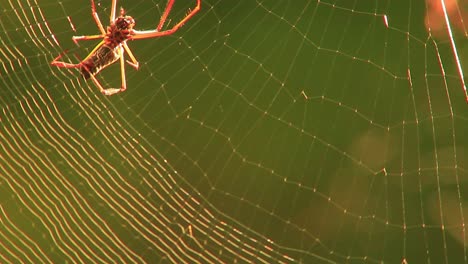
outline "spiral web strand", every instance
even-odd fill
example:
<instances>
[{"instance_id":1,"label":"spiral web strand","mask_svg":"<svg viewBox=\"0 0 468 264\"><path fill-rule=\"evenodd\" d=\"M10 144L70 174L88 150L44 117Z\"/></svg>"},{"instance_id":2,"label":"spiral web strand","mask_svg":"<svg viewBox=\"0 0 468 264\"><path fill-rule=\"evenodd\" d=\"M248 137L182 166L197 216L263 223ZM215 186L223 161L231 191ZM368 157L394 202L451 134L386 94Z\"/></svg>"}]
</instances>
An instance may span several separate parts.
<instances>
[{"instance_id":1,"label":"spiral web strand","mask_svg":"<svg viewBox=\"0 0 468 264\"><path fill-rule=\"evenodd\" d=\"M111 97L102 96L92 82L84 81L78 70L50 67L51 60L67 49L66 61L76 63L98 44L91 41L76 46L71 36L98 33L88 1L0 0L0 237L0 263L58 263L66 261L82 263L468 263L465 222L468 110L464 89L464 72L467 14L461 1L295 1L202 1L202 9L174 35L128 43L140 63L139 71L127 68L127 91ZM134 18L140 31L156 27L167 1L121 1L117 2ZM192 1L176 1L163 27L174 25L193 7ZM97 76L104 88L120 84L119 66L111 65ZM107 27L111 1L95 1L102 24Z\"/></svg>"}]
</instances>

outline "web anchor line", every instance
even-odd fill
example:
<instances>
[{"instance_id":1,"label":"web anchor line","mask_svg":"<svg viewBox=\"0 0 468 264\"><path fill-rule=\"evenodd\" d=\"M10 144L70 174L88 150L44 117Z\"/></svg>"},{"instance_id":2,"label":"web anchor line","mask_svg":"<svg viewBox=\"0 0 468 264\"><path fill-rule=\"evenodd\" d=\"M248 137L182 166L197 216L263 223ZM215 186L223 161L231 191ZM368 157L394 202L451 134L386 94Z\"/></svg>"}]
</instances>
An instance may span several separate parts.
<instances>
[{"instance_id":1,"label":"web anchor line","mask_svg":"<svg viewBox=\"0 0 468 264\"><path fill-rule=\"evenodd\" d=\"M465 96L466 103L468 103L468 94L466 84L464 78L463 70L461 64L455 42L453 36L449 19L444 0L440 0L444 15L444 16L446 23L447 29L449 36L450 41L456 62L457 66L458 73L462 84Z\"/></svg>"}]
</instances>

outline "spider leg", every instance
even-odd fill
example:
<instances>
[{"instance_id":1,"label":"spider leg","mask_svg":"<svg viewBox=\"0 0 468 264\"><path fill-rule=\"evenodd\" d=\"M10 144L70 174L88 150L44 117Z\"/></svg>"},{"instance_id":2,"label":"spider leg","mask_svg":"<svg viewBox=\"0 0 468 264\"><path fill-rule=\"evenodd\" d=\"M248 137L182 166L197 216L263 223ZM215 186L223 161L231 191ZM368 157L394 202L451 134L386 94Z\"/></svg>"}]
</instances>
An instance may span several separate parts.
<instances>
[{"instance_id":1,"label":"spider leg","mask_svg":"<svg viewBox=\"0 0 468 264\"><path fill-rule=\"evenodd\" d=\"M114 22L115 19L116 11L117 0L112 0L111 12L110 17L110 23Z\"/></svg>"},{"instance_id":2,"label":"spider leg","mask_svg":"<svg viewBox=\"0 0 468 264\"><path fill-rule=\"evenodd\" d=\"M131 60L132 61L128 61L128 59L126 62L137 70L138 70L139 66L139 63L134 56L132 52L128 46L126 42L123 42L123 45L125 50L129 56Z\"/></svg>"},{"instance_id":3,"label":"spider leg","mask_svg":"<svg viewBox=\"0 0 468 264\"><path fill-rule=\"evenodd\" d=\"M107 95L112 95L126 90L126 81L125 70L124 49L121 45L118 50L118 53L120 57L121 75L122 82L121 83L121 87L120 89L116 88L112 88L104 89L100 83L94 75L90 75L91 78L102 94Z\"/></svg>"},{"instance_id":4,"label":"spider leg","mask_svg":"<svg viewBox=\"0 0 468 264\"><path fill-rule=\"evenodd\" d=\"M156 30L139 31L135 30L132 32L134 33L131 37L131 39L141 39L157 37L163 36L170 35L174 33L186 22L197 13L200 9L201 4L201 0L197 0L197 3L194 9L188 14L178 23L170 29L161 32L156 29ZM166 11L163 15L167 16ZM170 1L169 3L173 2L173 0L168 0ZM172 3L171 6L172 8Z\"/></svg>"},{"instance_id":5,"label":"spider leg","mask_svg":"<svg viewBox=\"0 0 468 264\"><path fill-rule=\"evenodd\" d=\"M102 94L106 94L105 91L105 90L97 79L93 74L90 74L90 77L94 83L98 88Z\"/></svg>"},{"instance_id":6,"label":"spider leg","mask_svg":"<svg viewBox=\"0 0 468 264\"><path fill-rule=\"evenodd\" d=\"M161 17L160 22L156 29L157 31L161 31L162 28L172 8L174 1L175 0L168 0L167 6L166 7L164 11L162 16Z\"/></svg>"},{"instance_id":7,"label":"spider leg","mask_svg":"<svg viewBox=\"0 0 468 264\"><path fill-rule=\"evenodd\" d=\"M72 39L75 43L76 44L78 45L78 41L85 40L92 40L97 39L104 38L106 34L106 32L102 24L96 11L94 0L91 0L91 5L93 18L101 33L101 35L97 35L81 36L73 36Z\"/></svg>"},{"instance_id":8,"label":"spider leg","mask_svg":"<svg viewBox=\"0 0 468 264\"><path fill-rule=\"evenodd\" d=\"M96 11L94 0L91 0L91 4L92 12L93 17L102 35L105 35L106 33L106 32L101 22L100 21L99 17Z\"/></svg>"},{"instance_id":9,"label":"spider leg","mask_svg":"<svg viewBox=\"0 0 468 264\"><path fill-rule=\"evenodd\" d=\"M78 41L85 40L91 40L100 39L106 37L103 35L92 35L88 36L73 36L72 39L75 43L76 44L78 45Z\"/></svg>"},{"instance_id":10,"label":"spider leg","mask_svg":"<svg viewBox=\"0 0 468 264\"><path fill-rule=\"evenodd\" d=\"M65 63L67 62L59 61L59 59L67 52L65 51L54 59L51 63L51 65L64 68L80 68L81 66L81 64Z\"/></svg>"},{"instance_id":11,"label":"spider leg","mask_svg":"<svg viewBox=\"0 0 468 264\"><path fill-rule=\"evenodd\" d=\"M124 49L121 45L120 47L120 58L121 74L121 78L122 82L121 83L121 87L119 91L120 92L122 92L126 90L126 82L125 65L124 53Z\"/></svg>"}]
</instances>

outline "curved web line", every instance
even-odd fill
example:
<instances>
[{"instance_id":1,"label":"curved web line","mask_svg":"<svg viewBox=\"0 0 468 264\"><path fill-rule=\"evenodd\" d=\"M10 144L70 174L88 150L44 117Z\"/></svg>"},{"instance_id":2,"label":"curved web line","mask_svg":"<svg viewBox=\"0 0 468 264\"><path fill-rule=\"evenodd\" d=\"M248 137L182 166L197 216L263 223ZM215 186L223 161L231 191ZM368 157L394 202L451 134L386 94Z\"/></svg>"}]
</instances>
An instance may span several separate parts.
<instances>
[{"instance_id":1,"label":"curved web line","mask_svg":"<svg viewBox=\"0 0 468 264\"><path fill-rule=\"evenodd\" d=\"M66 49L71 49L64 61L76 63L94 48L92 41L75 46L71 36L98 33L88 5L69 0L51 3L29 0L9 0L0 12L0 204L0 262L41 262L224 263L436 263L444 262L467 263L463 190L466 176L465 135L468 128L467 113L448 92L461 81L466 93L462 67L462 51L454 44L455 23L441 2L450 42L438 41L437 36L413 26L423 24L421 1L258 0L254 1L202 0L202 9L175 34L164 38L127 42L141 63L139 71L127 71L128 90L112 98L104 97L75 70L49 67L51 60ZM123 7L136 21L138 30L154 29L163 14L167 0L122 2ZM193 5L192 0L175 0L165 28L177 24ZM118 66L111 65L96 76L105 87L120 83ZM95 1L100 17L108 17L111 0ZM454 56L458 67L445 67L444 62Z\"/></svg>"}]
</instances>

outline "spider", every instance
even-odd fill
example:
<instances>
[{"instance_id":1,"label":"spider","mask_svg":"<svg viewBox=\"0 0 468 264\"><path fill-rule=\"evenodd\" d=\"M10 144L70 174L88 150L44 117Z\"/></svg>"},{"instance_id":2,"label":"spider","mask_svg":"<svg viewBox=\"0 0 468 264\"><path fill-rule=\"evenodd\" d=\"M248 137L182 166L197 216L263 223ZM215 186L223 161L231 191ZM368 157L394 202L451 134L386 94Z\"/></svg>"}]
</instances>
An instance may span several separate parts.
<instances>
[{"instance_id":1,"label":"spider","mask_svg":"<svg viewBox=\"0 0 468 264\"><path fill-rule=\"evenodd\" d=\"M110 25L105 30L99 19L95 6L94 0L91 0L92 15L96 24L99 29L101 34L97 35L83 36L75 36L71 38L76 44L82 40L88 40L103 39L91 52L86 58L77 64L67 63L59 60L63 54L59 55L50 64L58 67L69 68L78 68L85 79L91 78L95 84L104 95L112 95L126 90L126 86L124 54L126 52L132 61L125 61L134 68L138 70L139 64L127 44L127 40L145 39L170 35L174 33L186 22L200 10L201 0L197 0L195 8L188 13L183 19L168 30L161 31L166 20L171 10L175 0L168 0L166 7L155 30L138 31L133 29L135 25L135 21L131 16L125 15L125 10L121 7L120 14L116 19L116 10L117 0L112 0L110 19ZM95 76L103 69L117 61L120 59L121 77L121 87L104 89Z\"/></svg>"}]
</instances>

